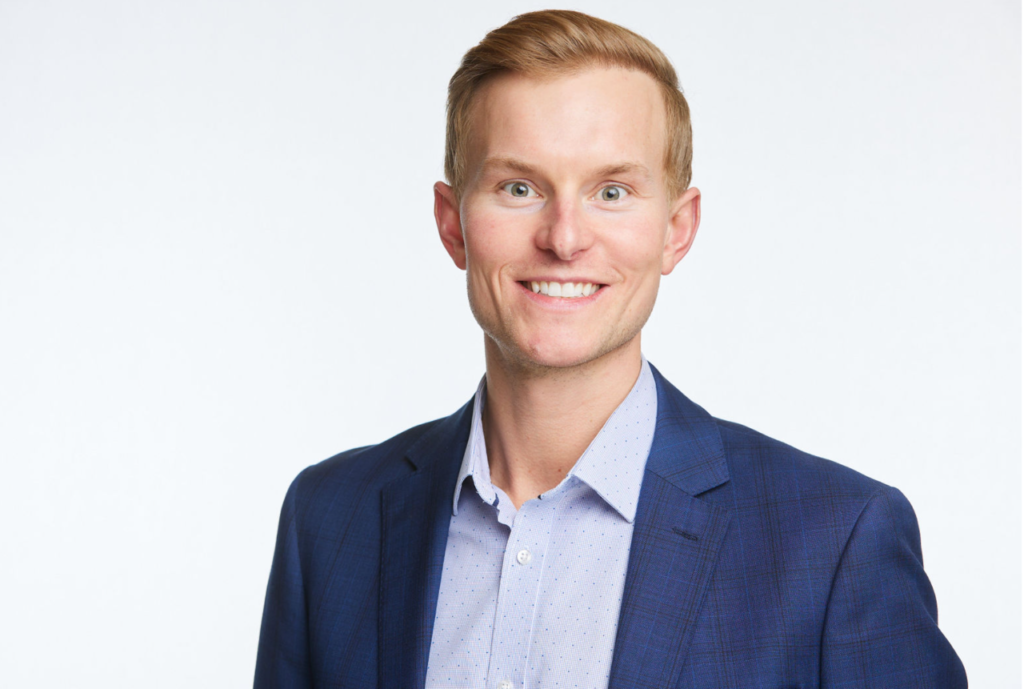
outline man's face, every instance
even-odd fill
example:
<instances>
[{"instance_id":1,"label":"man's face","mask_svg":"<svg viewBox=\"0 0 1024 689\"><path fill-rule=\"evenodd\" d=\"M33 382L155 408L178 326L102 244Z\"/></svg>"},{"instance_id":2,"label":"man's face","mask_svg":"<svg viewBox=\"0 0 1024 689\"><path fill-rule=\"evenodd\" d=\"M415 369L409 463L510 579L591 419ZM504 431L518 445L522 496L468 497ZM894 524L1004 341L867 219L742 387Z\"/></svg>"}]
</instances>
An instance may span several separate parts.
<instances>
[{"instance_id":1,"label":"man's face","mask_svg":"<svg viewBox=\"0 0 1024 689\"><path fill-rule=\"evenodd\" d=\"M476 95L471 112L471 134L465 191L458 205L448 185L437 183L435 210L442 239L457 265L466 270L470 305L479 324L508 361L533 368L570 367L593 361L625 346L639 347L639 332L653 309L661 275L669 273L688 250L699 221L699 192L692 188L678 198L668 198L665 179L666 115L658 85L648 75L618 68L595 67L577 74L540 80L507 73L491 81Z\"/></svg>"}]
</instances>

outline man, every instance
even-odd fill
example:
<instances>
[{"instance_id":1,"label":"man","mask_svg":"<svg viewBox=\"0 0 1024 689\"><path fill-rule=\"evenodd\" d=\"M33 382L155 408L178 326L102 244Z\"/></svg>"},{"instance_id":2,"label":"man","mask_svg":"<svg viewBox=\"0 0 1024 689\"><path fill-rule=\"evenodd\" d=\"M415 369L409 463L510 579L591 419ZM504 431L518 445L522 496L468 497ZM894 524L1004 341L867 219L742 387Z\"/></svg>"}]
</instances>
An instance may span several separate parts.
<instances>
[{"instance_id":1,"label":"man","mask_svg":"<svg viewBox=\"0 0 1024 689\"><path fill-rule=\"evenodd\" d=\"M549 11L518 16L468 52L449 86L446 174L449 182L435 185L435 215L441 240L456 266L466 271L470 308L485 333L486 374L473 400L452 416L414 428L378 445L349 451L301 472L286 496L266 601L256 674L258 687L652 687L964 687L962 664L937 627L935 600L922 566L917 526L911 507L898 491L823 459L812 457L741 426L713 418L674 388L641 355L640 331L652 310L661 276L670 274L692 244L700 219L700 191L689 186L691 151L688 109L671 65L655 46L622 28L575 12Z\"/></svg>"}]
</instances>

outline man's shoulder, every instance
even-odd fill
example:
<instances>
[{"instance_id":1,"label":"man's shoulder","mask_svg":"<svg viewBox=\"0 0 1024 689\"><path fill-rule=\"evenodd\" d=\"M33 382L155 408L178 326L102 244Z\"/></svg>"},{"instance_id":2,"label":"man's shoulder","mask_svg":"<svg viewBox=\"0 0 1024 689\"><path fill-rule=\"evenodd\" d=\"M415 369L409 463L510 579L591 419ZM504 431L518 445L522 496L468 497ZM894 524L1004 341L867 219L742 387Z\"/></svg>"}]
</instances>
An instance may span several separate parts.
<instances>
[{"instance_id":1,"label":"man's shoulder","mask_svg":"<svg viewBox=\"0 0 1024 689\"><path fill-rule=\"evenodd\" d=\"M362 491L379 487L407 473L411 469L405 456L408 450L445 419L437 419L410 428L380 443L353 448L339 453L306 468L295 479L296 488L306 500L312 498L314 493L337 496L339 492Z\"/></svg>"},{"instance_id":2,"label":"man's shoulder","mask_svg":"<svg viewBox=\"0 0 1024 689\"><path fill-rule=\"evenodd\" d=\"M814 455L741 424L715 417L690 400L654 369L659 388L659 416L664 413L665 428L681 429L698 435L696 443L706 458L700 464L705 467L723 459L725 465L712 472L718 479L728 476L728 481L710 482L714 485L730 486L724 492L733 494L725 499L734 500L752 499L756 501L795 504L803 498L837 495L862 504L876 494L890 488L884 484L840 463ZM718 461L706 459L717 455L718 440L723 452Z\"/></svg>"},{"instance_id":3,"label":"man's shoulder","mask_svg":"<svg viewBox=\"0 0 1024 689\"><path fill-rule=\"evenodd\" d=\"M865 501L890 487L845 465L804 451L738 423L715 418L725 452L731 480L737 490L766 496L771 495L779 498L796 497L843 497L855 501Z\"/></svg>"},{"instance_id":4,"label":"man's shoulder","mask_svg":"<svg viewBox=\"0 0 1024 689\"><path fill-rule=\"evenodd\" d=\"M801 450L740 424L715 419L721 438L730 478L720 489L707 494L705 499L732 514L736 534L743 534L748 547L755 551L778 552L791 548L805 558L813 551L821 562L835 563L859 527L866 538L874 538L872 529L883 529L890 535L899 533L909 543L918 543L916 517L908 500L899 490L847 466ZM875 540L881 544L885 539L880 536Z\"/></svg>"}]
</instances>

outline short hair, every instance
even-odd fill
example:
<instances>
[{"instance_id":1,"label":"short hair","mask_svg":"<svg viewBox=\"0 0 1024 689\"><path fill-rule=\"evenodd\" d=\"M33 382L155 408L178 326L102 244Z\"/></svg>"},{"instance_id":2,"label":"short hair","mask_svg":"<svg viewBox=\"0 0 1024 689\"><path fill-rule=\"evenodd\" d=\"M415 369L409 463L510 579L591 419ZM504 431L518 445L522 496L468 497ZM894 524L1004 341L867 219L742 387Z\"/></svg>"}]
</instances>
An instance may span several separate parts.
<instances>
[{"instance_id":1,"label":"short hair","mask_svg":"<svg viewBox=\"0 0 1024 689\"><path fill-rule=\"evenodd\" d=\"M667 114L667 146L664 164L669 195L674 197L686 190L691 181L692 137L689 107L680 88L675 70L665 55L652 42L619 25L578 12L565 10L545 10L518 15L504 25L489 32L480 43L465 54L448 87L445 160L445 175L457 198L461 198L466 182L466 142L469 132L469 116L474 97L487 80L502 73L513 73L529 77L540 77L573 73L594 65L620 67L645 73L652 77L660 87Z\"/></svg>"}]
</instances>

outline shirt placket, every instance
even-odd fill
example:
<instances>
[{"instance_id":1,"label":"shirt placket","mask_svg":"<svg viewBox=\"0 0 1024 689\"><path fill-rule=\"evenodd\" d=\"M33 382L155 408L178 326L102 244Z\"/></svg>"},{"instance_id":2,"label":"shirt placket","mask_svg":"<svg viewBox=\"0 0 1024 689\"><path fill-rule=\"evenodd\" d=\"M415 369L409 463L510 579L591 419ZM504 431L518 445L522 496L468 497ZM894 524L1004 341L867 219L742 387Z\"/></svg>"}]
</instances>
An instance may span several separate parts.
<instances>
[{"instance_id":1,"label":"shirt placket","mask_svg":"<svg viewBox=\"0 0 1024 689\"><path fill-rule=\"evenodd\" d=\"M533 500L524 504L516 514L505 549L492 639L487 689L526 689L528 679L525 675L533 634L533 627L554 513L554 504Z\"/></svg>"}]
</instances>

